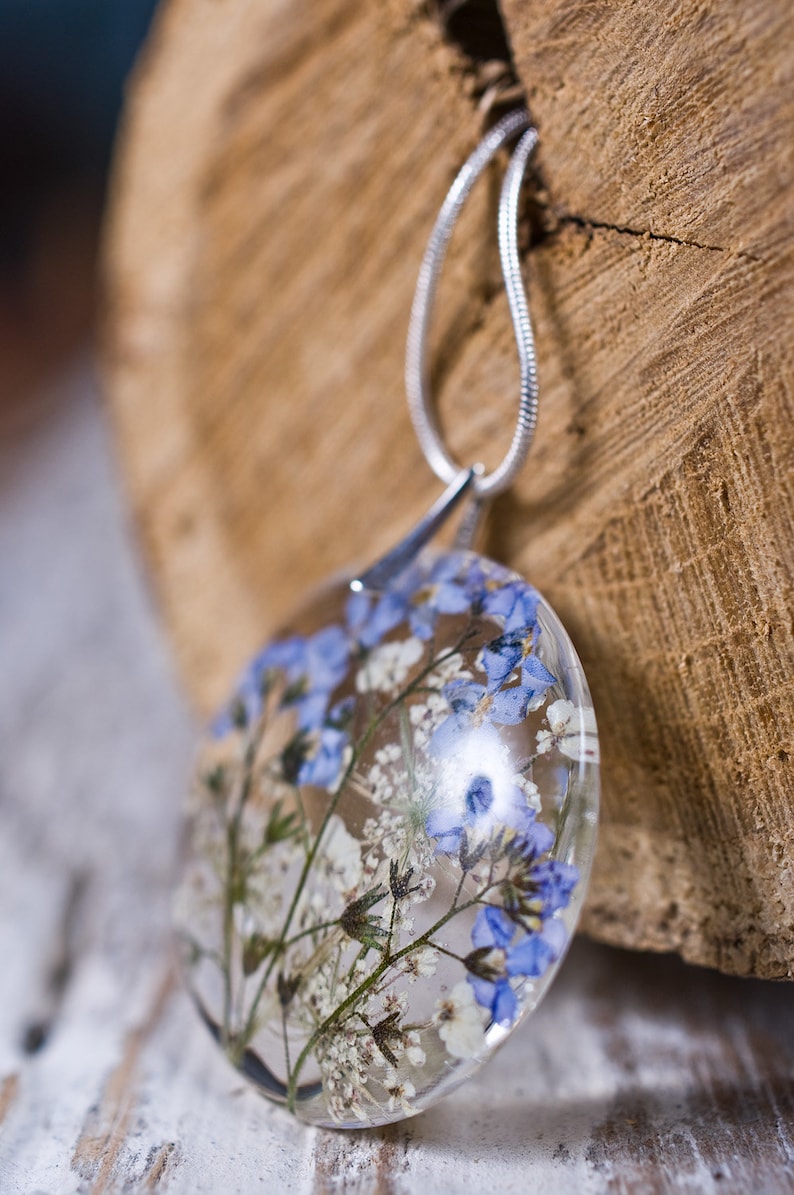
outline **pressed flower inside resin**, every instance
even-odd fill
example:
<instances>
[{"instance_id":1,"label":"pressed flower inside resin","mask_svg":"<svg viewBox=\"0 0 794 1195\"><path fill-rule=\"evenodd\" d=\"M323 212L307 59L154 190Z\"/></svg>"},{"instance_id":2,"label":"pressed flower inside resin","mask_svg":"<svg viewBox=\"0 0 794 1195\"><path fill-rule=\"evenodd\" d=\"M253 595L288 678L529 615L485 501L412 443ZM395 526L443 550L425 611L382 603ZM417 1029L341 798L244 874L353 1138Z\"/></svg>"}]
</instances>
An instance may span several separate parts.
<instances>
[{"instance_id":1,"label":"pressed flower inside resin","mask_svg":"<svg viewBox=\"0 0 794 1195\"><path fill-rule=\"evenodd\" d=\"M313 1124L354 1127L384 1124L422 1110L471 1074L538 1002L551 979L575 925L593 853L598 795L596 727L581 667L561 623L537 592L516 574L471 552L426 552L378 593L340 583L318 595L289 634L275 640L251 662L204 750L191 800L189 855L178 899L177 920L190 987L203 1017L232 1061L270 1097Z\"/></svg>"}]
</instances>

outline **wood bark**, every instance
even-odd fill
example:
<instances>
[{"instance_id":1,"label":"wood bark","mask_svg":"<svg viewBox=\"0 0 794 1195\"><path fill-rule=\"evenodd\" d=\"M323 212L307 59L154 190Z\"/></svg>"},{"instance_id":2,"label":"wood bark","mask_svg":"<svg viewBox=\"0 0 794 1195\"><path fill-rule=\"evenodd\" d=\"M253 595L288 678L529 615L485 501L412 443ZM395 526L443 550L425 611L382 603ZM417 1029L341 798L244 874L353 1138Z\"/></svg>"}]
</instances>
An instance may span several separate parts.
<instances>
[{"instance_id":1,"label":"wood bark","mask_svg":"<svg viewBox=\"0 0 794 1195\"><path fill-rule=\"evenodd\" d=\"M794 424L784 294L792 279L789 13L781 0L715 4L503 0L516 69L541 135L530 214L536 236L525 260L540 358L541 412L532 459L515 489L493 507L486 550L524 573L546 593L574 637L591 682L603 743L603 821L586 927L594 936L620 945L665 950L735 973L782 977L794 974L794 853L792 580ZM107 243L109 391L132 505L188 688L205 711L222 699L239 665L315 581L347 564L368 561L398 538L438 491L411 432L402 396L402 356L409 305L424 242L450 179L480 134L489 70L444 40L438 22L410 0L381 4L170 0L133 88ZM498 458L510 435L518 369L493 241L495 181L481 188L461 222L443 284L434 358L442 421L461 460Z\"/></svg>"}]
</instances>

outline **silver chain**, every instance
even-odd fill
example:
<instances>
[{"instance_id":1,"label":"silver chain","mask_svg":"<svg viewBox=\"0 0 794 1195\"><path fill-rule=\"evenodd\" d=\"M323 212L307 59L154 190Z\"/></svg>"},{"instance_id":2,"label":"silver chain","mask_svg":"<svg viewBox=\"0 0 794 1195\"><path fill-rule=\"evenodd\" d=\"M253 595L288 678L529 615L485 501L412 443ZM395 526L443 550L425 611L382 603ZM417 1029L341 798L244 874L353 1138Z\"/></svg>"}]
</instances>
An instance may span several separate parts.
<instances>
[{"instance_id":1,"label":"silver chain","mask_svg":"<svg viewBox=\"0 0 794 1195\"><path fill-rule=\"evenodd\" d=\"M509 487L525 461L535 429L538 391L534 339L522 277L518 245L518 203L527 162L538 141L537 131L529 125L528 113L522 109L509 113L490 130L462 167L445 198L431 234L419 272L408 331L405 378L409 410L423 454L438 477L448 485L461 473L461 466L448 453L438 427L429 390L428 337L437 286L451 234L472 186L496 153L509 140L525 130L512 155L502 185L499 204L498 231L501 265L518 351L520 370L520 391L518 419L509 450L499 466L487 475L480 473L471 483L477 498L490 498Z\"/></svg>"}]
</instances>

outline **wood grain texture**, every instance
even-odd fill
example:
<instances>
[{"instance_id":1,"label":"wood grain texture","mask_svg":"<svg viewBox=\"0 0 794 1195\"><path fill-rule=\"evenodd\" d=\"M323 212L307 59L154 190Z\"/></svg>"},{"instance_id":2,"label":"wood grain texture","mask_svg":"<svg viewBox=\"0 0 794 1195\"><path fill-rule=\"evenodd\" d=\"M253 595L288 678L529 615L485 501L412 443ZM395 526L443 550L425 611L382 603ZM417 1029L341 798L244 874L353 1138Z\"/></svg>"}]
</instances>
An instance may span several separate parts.
<instances>
[{"instance_id":1,"label":"wood grain texture","mask_svg":"<svg viewBox=\"0 0 794 1195\"><path fill-rule=\"evenodd\" d=\"M5 1195L247 1195L257 1191L312 1195L480 1195L483 1190L581 1195L790 1195L794 1190L794 1033L788 985L721 976L668 958L623 952L581 940L575 944L545 1004L475 1081L418 1119L379 1132L341 1133L305 1129L242 1083L202 1026L172 968L168 910L179 848L181 793L195 734L170 676L164 645L131 548L91 376L80 369L11 434L0 425L2 605L0 648L6 682L0 691L0 958L0 1190Z\"/></svg>"},{"instance_id":2,"label":"wood grain texture","mask_svg":"<svg viewBox=\"0 0 794 1195\"><path fill-rule=\"evenodd\" d=\"M539 584L570 629L591 681L603 739L604 818L586 925L592 934L616 944L665 950L737 973L791 978L794 967L793 665L794 422L784 293L792 281L791 97L786 8L779 0L743 4L527 3L505 0L506 28L541 136L532 209L539 234L525 261L539 346L542 405L532 460L514 491L494 506L486 549ZM422 247L446 186L480 131L472 69L422 9L405 0L370 6L327 0L321 5L170 0L132 96L108 242L110 390L129 489L183 673L203 710L221 700L237 667L310 585L339 567L371 559L403 533L438 490L421 461L404 409L400 376L407 315ZM436 335L435 373L442 419L459 459L497 459L509 437L518 369L492 239L495 179L465 213L446 273Z\"/></svg>"}]
</instances>

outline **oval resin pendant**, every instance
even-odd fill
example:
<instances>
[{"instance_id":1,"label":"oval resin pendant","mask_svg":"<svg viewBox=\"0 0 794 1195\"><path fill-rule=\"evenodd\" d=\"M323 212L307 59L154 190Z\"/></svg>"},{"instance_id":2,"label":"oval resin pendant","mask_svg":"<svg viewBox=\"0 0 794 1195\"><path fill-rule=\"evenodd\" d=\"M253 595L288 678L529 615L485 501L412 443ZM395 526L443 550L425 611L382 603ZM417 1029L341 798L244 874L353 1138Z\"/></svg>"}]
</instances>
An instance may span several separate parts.
<instances>
[{"instance_id":1,"label":"oval resin pendant","mask_svg":"<svg viewBox=\"0 0 794 1195\"><path fill-rule=\"evenodd\" d=\"M203 753L192 797L188 859L178 900L178 926L190 987L201 1014L232 1062L270 1097L313 1125L352 1127L381 1125L414 1114L446 1094L475 1071L539 1001L553 977L577 921L594 848L598 794L598 740L587 684L571 642L552 609L519 575L472 552L424 552L379 592L341 582L316 596L290 633L275 640L251 662Z\"/></svg>"}]
</instances>

